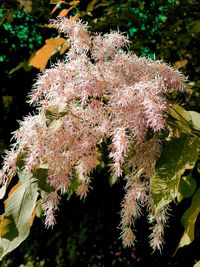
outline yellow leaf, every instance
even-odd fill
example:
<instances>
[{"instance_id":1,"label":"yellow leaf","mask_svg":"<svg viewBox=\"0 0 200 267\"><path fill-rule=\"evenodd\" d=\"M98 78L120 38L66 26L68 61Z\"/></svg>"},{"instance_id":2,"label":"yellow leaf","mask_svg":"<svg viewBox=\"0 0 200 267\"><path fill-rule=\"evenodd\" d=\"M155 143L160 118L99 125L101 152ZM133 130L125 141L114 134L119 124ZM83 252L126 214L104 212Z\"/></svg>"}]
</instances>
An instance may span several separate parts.
<instances>
[{"instance_id":1,"label":"yellow leaf","mask_svg":"<svg viewBox=\"0 0 200 267\"><path fill-rule=\"evenodd\" d=\"M5 219L3 215L2 215L0 217L0 238L4 236L8 233L9 229L8 225L12 223L12 222L10 219L6 218Z\"/></svg>"},{"instance_id":2,"label":"yellow leaf","mask_svg":"<svg viewBox=\"0 0 200 267\"><path fill-rule=\"evenodd\" d=\"M68 45L65 41L65 44L64 42L61 48L60 51L61 56L63 54L64 54L68 47Z\"/></svg>"},{"instance_id":3,"label":"yellow leaf","mask_svg":"<svg viewBox=\"0 0 200 267\"><path fill-rule=\"evenodd\" d=\"M70 9L62 9L58 16L58 17L62 17L67 15L69 12L69 11L73 9L73 7L68 8Z\"/></svg>"},{"instance_id":4,"label":"yellow leaf","mask_svg":"<svg viewBox=\"0 0 200 267\"><path fill-rule=\"evenodd\" d=\"M76 14L76 15L71 18L75 21L76 21L80 18L81 14L79 13Z\"/></svg>"},{"instance_id":5,"label":"yellow leaf","mask_svg":"<svg viewBox=\"0 0 200 267\"><path fill-rule=\"evenodd\" d=\"M69 3L71 6L75 6L79 4L81 2L78 0L77 2L76 0L74 1L69 2Z\"/></svg>"},{"instance_id":6,"label":"yellow leaf","mask_svg":"<svg viewBox=\"0 0 200 267\"><path fill-rule=\"evenodd\" d=\"M177 61L174 63L174 67L177 68L183 68L187 65L188 61L187 59L182 59L184 60Z\"/></svg>"},{"instance_id":7,"label":"yellow leaf","mask_svg":"<svg viewBox=\"0 0 200 267\"><path fill-rule=\"evenodd\" d=\"M32 226L36 215L36 207L35 207L32 213L32 215L29 222L29 225Z\"/></svg>"},{"instance_id":8,"label":"yellow leaf","mask_svg":"<svg viewBox=\"0 0 200 267\"><path fill-rule=\"evenodd\" d=\"M44 70L50 57L61 47L64 42L65 44L65 39L63 38L50 38L45 41L46 43L43 47L36 52L36 53L31 59L29 63L29 66L32 66L37 68L41 70L41 71Z\"/></svg>"}]
</instances>

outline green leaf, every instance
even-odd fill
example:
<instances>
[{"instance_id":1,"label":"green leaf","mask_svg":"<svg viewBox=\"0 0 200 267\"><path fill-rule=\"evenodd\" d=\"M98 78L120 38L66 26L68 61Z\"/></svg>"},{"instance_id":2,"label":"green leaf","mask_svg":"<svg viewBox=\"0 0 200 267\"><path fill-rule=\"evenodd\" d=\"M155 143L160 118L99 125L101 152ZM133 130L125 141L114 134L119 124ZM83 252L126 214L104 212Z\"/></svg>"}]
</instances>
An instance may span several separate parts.
<instances>
[{"instance_id":1,"label":"green leaf","mask_svg":"<svg viewBox=\"0 0 200 267\"><path fill-rule=\"evenodd\" d=\"M193 22L189 24L189 28L192 33L196 33L196 34L200 32L200 20L197 20L193 21Z\"/></svg>"},{"instance_id":2,"label":"green leaf","mask_svg":"<svg viewBox=\"0 0 200 267\"><path fill-rule=\"evenodd\" d=\"M188 208L182 217L181 221L185 229L183 234L181 238L179 243L178 248L188 245L194 240L194 234L195 224L197 217L200 212L200 187L195 194L192 200L191 206Z\"/></svg>"},{"instance_id":3,"label":"green leaf","mask_svg":"<svg viewBox=\"0 0 200 267\"><path fill-rule=\"evenodd\" d=\"M192 120L193 127L198 130L200 130L200 113L193 111L188 111L189 114Z\"/></svg>"},{"instance_id":4,"label":"green leaf","mask_svg":"<svg viewBox=\"0 0 200 267\"><path fill-rule=\"evenodd\" d=\"M6 217L2 216L0 226L0 235L1 239L3 237L11 241L16 237L20 234L19 233L16 226L12 216L8 216Z\"/></svg>"},{"instance_id":5,"label":"green leaf","mask_svg":"<svg viewBox=\"0 0 200 267\"><path fill-rule=\"evenodd\" d=\"M86 8L87 13L88 12L92 12L94 9L96 3L97 5L97 0L93 0L90 2L89 3Z\"/></svg>"},{"instance_id":6,"label":"green leaf","mask_svg":"<svg viewBox=\"0 0 200 267\"><path fill-rule=\"evenodd\" d=\"M25 155L26 157L25 153L19 153L17 157L16 165L18 169L18 170L22 170L22 169L24 166L25 160L24 162Z\"/></svg>"},{"instance_id":7,"label":"green leaf","mask_svg":"<svg viewBox=\"0 0 200 267\"><path fill-rule=\"evenodd\" d=\"M168 142L166 142L165 146L158 161L157 161L155 174L151 178L150 185L151 193L153 198L154 204L154 213L156 214L159 210L161 208L168 204L178 196L178 188L181 176L186 169L192 169L197 161L200 148L200 139L194 138L185 134L181 136L181 137Z\"/></svg>"},{"instance_id":8,"label":"green leaf","mask_svg":"<svg viewBox=\"0 0 200 267\"><path fill-rule=\"evenodd\" d=\"M187 133L191 133L192 130L191 129L192 119L189 113L182 107L176 104L175 104L170 108L169 113L176 121L177 124L182 131Z\"/></svg>"},{"instance_id":9,"label":"green leaf","mask_svg":"<svg viewBox=\"0 0 200 267\"><path fill-rule=\"evenodd\" d=\"M195 179L190 175L186 176L182 176L180 180L178 191L178 195L177 198L178 202L180 202L185 198L192 196L196 189L197 184Z\"/></svg>"},{"instance_id":10,"label":"green leaf","mask_svg":"<svg viewBox=\"0 0 200 267\"><path fill-rule=\"evenodd\" d=\"M5 203L5 211L1 218L0 245L0 260L6 255L20 245L27 237L29 235L33 212L35 208L38 195L38 189L37 184L32 178L29 172L25 172L21 176L21 181L22 181L15 191L9 196Z\"/></svg>"},{"instance_id":11,"label":"green leaf","mask_svg":"<svg viewBox=\"0 0 200 267\"><path fill-rule=\"evenodd\" d=\"M54 191L54 188L49 185L51 184L49 184L47 179L48 177L48 168L44 168L46 167L43 165L41 165L39 166L32 171L34 177L37 179L38 187L42 190L46 192L50 192Z\"/></svg>"},{"instance_id":12,"label":"green leaf","mask_svg":"<svg viewBox=\"0 0 200 267\"><path fill-rule=\"evenodd\" d=\"M70 185L67 192L68 196L68 200L70 198L77 189L79 185L80 184L76 173L75 172L74 170L73 173Z\"/></svg>"},{"instance_id":13,"label":"green leaf","mask_svg":"<svg viewBox=\"0 0 200 267\"><path fill-rule=\"evenodd\" d=\"M200 175L200 162L197 162L197 169Z\"/></svg>"}]
</instances>

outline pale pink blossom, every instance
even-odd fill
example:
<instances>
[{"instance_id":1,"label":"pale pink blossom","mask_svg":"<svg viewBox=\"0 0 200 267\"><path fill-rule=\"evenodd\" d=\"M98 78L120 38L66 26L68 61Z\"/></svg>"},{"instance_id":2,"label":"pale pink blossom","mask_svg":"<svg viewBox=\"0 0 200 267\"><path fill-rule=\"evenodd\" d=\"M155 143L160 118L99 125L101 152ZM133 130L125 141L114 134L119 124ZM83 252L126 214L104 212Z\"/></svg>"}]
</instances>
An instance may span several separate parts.
<instances>
[{"instance_id":1,"label":"pale pink blossom","mask_svg":"<svg viewBox=\"0 0 200 267\"><path fill-rule=\"evenodd\" d=\"M102 142L107 141L108 147L111 174L115 177L121 177L126 179L125 195L121 207L121 226L123 243L128 246L134 244L135 236L132 230L135 220L139 218L144 207L151 213L152 209L152 199L149 189L149 181L155 170L155 165L161 150L160 137L167 124L167 113L169 106L167 97L172 91L184 91L186 78L179 72L163 62L143 57L139 57L131 52L126 52L130 40L119 32L111 32L107 34L91 34L88 30L88 25L80 21L76 21L72 18L61 18L52 21L53 25L68 38L69 49L63 62L59 62L42 72L38 77L29 96L29 102L37 107L36 114L25 117L20 123L19 128L14 134L14 143L11 150L6 154L0 176L0 183L5 182L9 174L18 172L17 162L19 157L23 157L24 163L24 168L32 172L43 165L48 171L47 181L55 191L47 195L43 206L47 227L55 224L55 214L59 201L59 194L69 191L72 181L76 177L78 186L75 191L80 198L85 198L88 192L92 174L95 169L101 161L102 156L99 147ZM163 232L165 221L157 216L150 243L153 249L161 249L163 241ZM151 138L147 136L151 133Z\"/></svg>"}]
</instances>

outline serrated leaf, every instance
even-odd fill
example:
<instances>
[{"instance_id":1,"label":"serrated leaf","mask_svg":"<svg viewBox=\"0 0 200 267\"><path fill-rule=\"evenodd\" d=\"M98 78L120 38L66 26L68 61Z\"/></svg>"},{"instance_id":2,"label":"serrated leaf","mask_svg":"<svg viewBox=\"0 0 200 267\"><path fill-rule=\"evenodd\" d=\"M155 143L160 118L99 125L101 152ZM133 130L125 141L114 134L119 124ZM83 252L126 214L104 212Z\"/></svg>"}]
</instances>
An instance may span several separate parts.
<instances>
[{"instance_id":1,"label":"serrated leaf","mask_svg":"<svg viewBox=\"0 0 200 267\"><path fill-rule=\"evenodd\" d=\"M180 180L178 191L178 195L177 198L178 202L180 202L185 198L192 196L195 191L197 184L195 178L190 175L186 176L182 176Z\"/></svg>"},{"instance_id":2,"label":"serrated leaf","mask_svg":"<svg viewBox=\"0 0 200 267\"><path fill-rule=\"evenodd\" d=\"M153 198L154 204L154 213L157 214L158 210L168 204L178 196L178 187L181 176L186 169L192 169L197 161L200 148L200 139L194 138L185 134L181 136L181 137L168 142L166 142L165 146L158 161L157 161L155 174L151 178L150 184L151 192Z\"/></svg>"},{"instance_id":3,"label":"serrated leaf","mask_svg":"<svg viewBox=\"0 0 200 267\"><path fill-rule=\"evenodd\" d=\"M192 201L191 205L186 211L182 217L181 221L185 229L183 234L181 238L179 243L178 248L180 248L186 245L189 245L194 239L194 235L195 223L199 213L200 213L200 189L198 189L193 198Z\"/></svg>"},{"instance_id":4,"label":"serrated leaf","mask_svg":"<svg viewBox=\"0 0 200 267\"><path fill-rule=\"evenodd\" d=\"M26 238L29 234L30 230L32 216L36 203L38 195L37 189L38 191L37 183L30 177L30 173L26 174L25 170L24 173L21 175L23 182L8 198L6 202L5 209L1 222L2 226L2 230L0 240L0 260L6 255L20 245Z\"/></svg>"}]
</instances>

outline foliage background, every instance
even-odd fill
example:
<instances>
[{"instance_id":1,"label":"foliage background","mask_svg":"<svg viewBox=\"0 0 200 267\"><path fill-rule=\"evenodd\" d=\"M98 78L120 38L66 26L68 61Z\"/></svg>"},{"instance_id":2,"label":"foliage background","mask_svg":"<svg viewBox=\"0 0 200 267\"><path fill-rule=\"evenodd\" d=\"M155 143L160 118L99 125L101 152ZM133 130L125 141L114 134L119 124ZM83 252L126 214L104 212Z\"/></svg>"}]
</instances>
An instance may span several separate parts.
<instances>
[{"instance_id":1,"label":"foliage background","mask_svg":"<svg viewBox=\"0 0 200 267\"><path fill-rule=\"evenodd\" d=\"M0 149L2 155L4 149L8 148L11 132L17 128L17 120L31 111L26 102L26 97L39 70L29 65L30 57L45 44L45 39L57 36L56 32L46 26L50 18L55 18L61 11L71 8L68 15L74 15L78 14L89 23L91 31L107 32L111 29L119 29L129 35L132 41L131 48L138 55L147 56L158 59L162 59L179 68L188 76L191 88L190 93L183 97L174 95L175 101L182 104L188 109L199 111L200 99L199 95L200 79L199 53L200 27L200 8L199 1L189 0L177 1L173 0L163 1L139 1L134 0L124 1L106 1L102 0L84 1L69 1L29 0L11 1L2 0L0 8L0 69L1 73L0 80L1 87L0 120L1 124L0 131ZM5 258L2 262L2 266L95 266L145 266L150 263L156 266L193 266L196 261L200 260L200 221L196 223L195 234L196 238L191 245L182 248L173 256L183 231L180 218L185 210L190 204L190 200L186 199L177 206L172 204L169 226L166 230L166 243L161 256L157 253L151 254L146 236L149 230L144 218L137 223L137 231L138 242L135 249L124 249L118 239L119 233L118 229L120 204L122 197L123 181L110 188L109 181L109 174L99 168L93 175L97 178L87 199L83 203L74 197L62 202L57 216L58 222L54 229L45 229L41 223L41 219L37 219L32 228L30 237L17 249ZM48 66L62 55L56 53L49 59ZM199 181L199 174L195 172L195 178Z\"/></svg>"}]
</instances>

